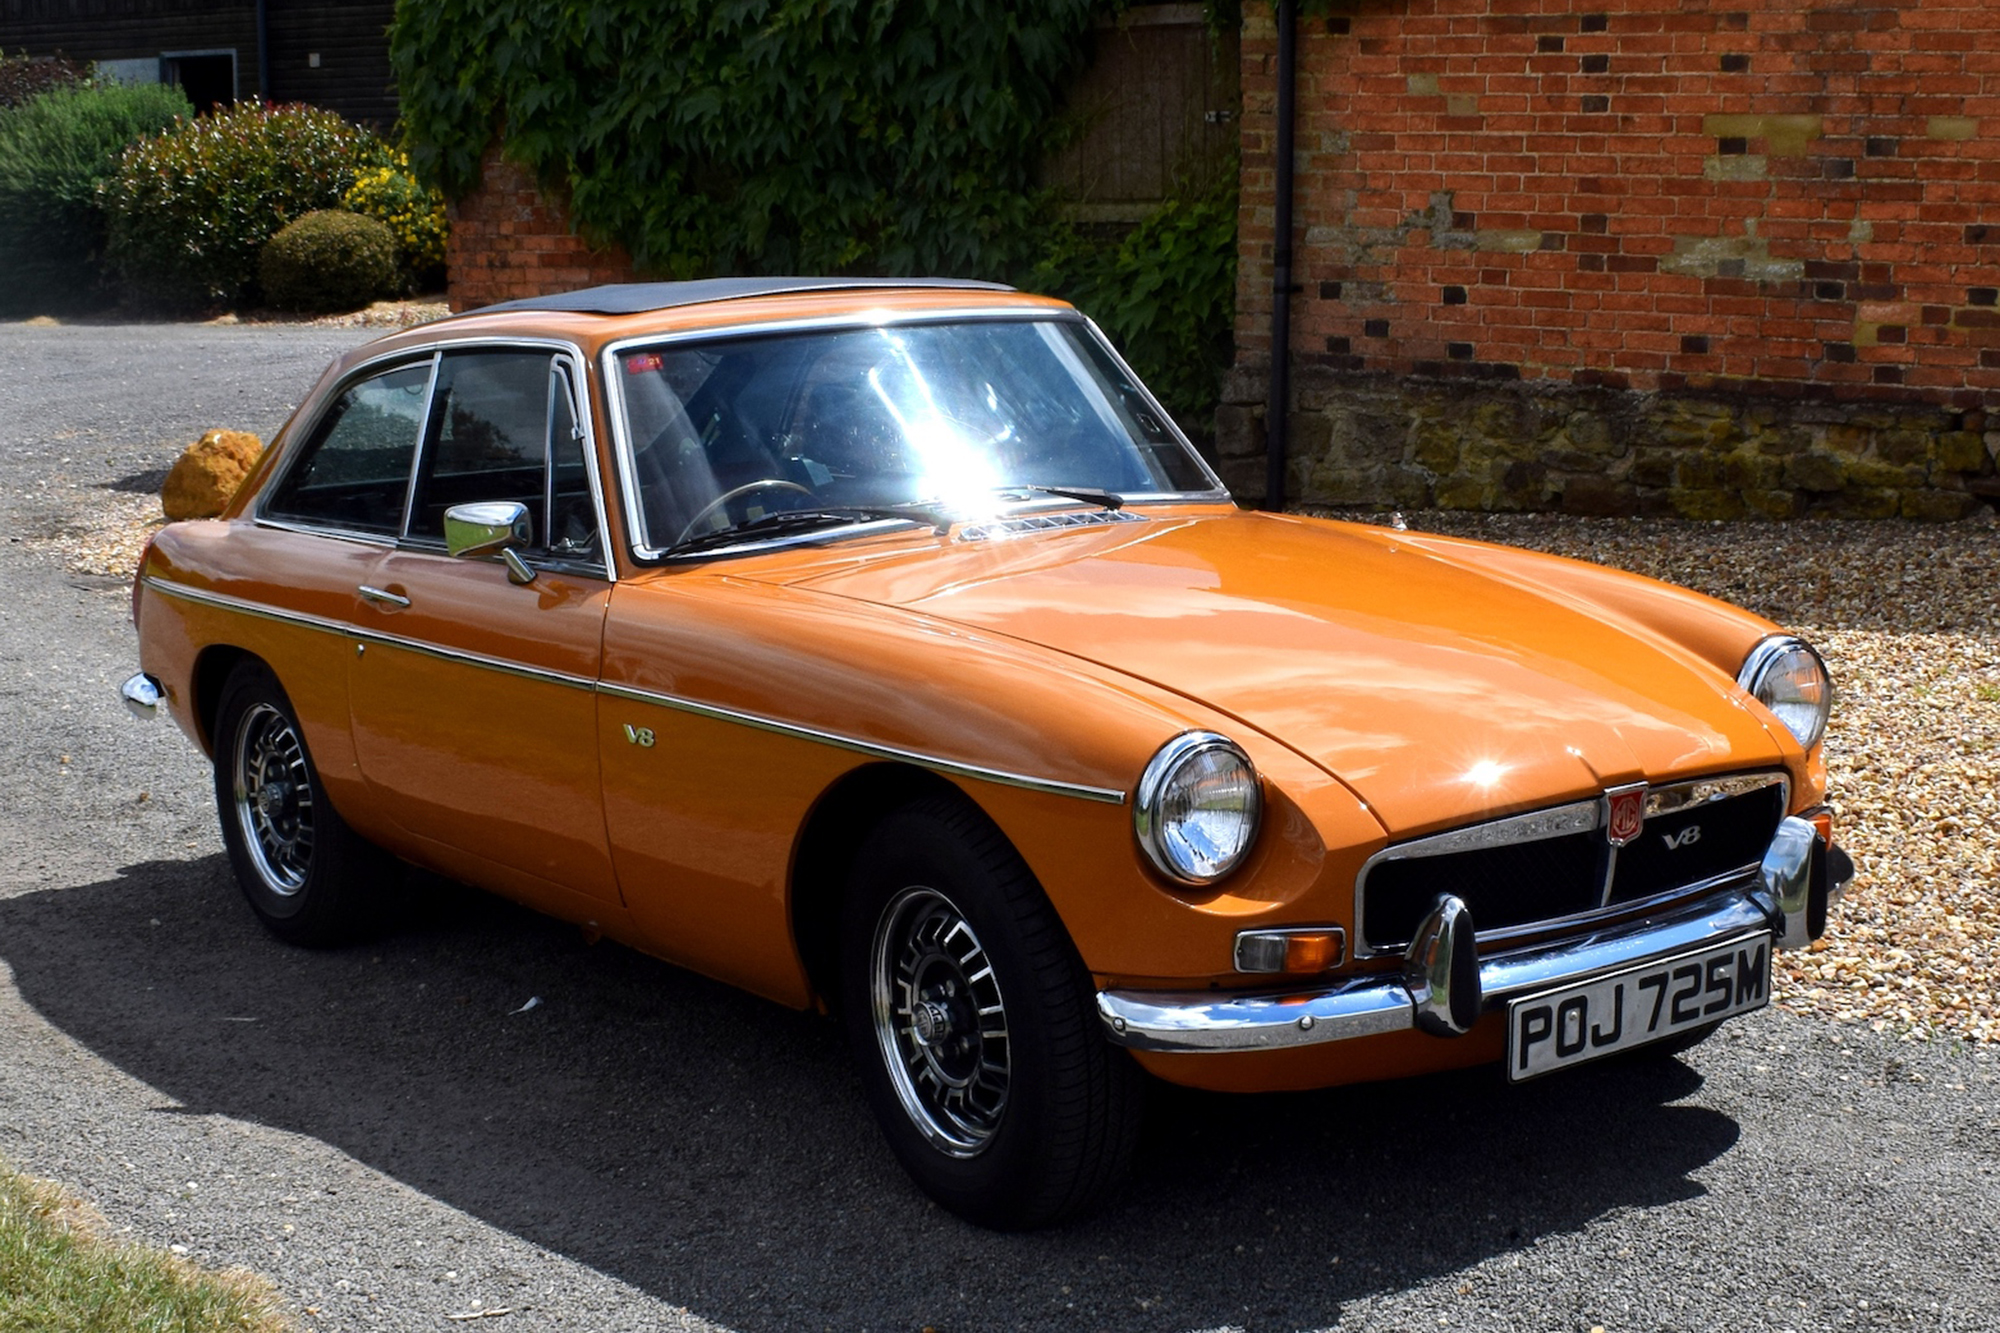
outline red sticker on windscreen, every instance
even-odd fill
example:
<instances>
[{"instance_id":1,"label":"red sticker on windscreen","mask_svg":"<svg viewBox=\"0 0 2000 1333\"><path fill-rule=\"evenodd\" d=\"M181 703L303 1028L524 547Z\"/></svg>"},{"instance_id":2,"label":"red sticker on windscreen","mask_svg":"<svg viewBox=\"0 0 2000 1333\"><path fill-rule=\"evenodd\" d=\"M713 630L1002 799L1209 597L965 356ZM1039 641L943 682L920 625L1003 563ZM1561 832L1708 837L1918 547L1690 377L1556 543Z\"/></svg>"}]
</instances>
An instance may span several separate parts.
<instances>
[{"instance_id":1,"label":"red sticker on windscreen","mask_svg":"<svg viewBox=\"0 0 2000 1333\"><path fill-rule=\"evenodd\" d=\"M653 353L631 354L624 359L625 372L629 375L633 375L652 372L660 370L664 364L663 354Z\"/></svg>"}]
</instances>

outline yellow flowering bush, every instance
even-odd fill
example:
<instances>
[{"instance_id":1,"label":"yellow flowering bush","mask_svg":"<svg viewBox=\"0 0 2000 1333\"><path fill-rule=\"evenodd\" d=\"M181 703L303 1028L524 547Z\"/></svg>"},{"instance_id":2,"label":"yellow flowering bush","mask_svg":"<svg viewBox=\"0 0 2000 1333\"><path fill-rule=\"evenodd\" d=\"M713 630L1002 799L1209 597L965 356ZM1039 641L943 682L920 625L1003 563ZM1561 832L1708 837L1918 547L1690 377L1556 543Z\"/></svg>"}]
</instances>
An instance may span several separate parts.
<instances>
[{"instance_id":1,"label":"yellow flowering bush","mask_svg":"<svg viewBox=\"0 0 2000 1333\"><path fill-rule=\"evenodd\" d=\"M411 174L407 158L396 152L388 164L360 172L341 203L345 210L376 219L385 225L396 242L398 271L410 291L434 290L443 286L448 223L442 194L425 186Z\"/></svg>"}]
</instances>

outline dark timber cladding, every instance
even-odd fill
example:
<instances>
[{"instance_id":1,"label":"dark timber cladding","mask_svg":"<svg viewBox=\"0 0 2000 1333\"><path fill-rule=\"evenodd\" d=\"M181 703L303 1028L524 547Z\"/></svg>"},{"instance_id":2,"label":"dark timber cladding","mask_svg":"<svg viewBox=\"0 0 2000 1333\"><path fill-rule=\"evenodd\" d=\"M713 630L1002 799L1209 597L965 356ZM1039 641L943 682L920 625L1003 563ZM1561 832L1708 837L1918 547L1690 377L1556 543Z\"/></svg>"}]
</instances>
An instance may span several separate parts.
<instances>
[{"instance_id":1,"label":"dark timber cladding","mask_svg":"<svg viewBox=\"0 0 2000 1333\"><path fill-rule=\"evenodd\" d=\"M0 51L119 63L119 77L157 78L182 84L199 106L211 100L248 99L259 96L258 0L0 0ZM351 120L387 130L399 114L388 58L386 29L394 14L394 0L263 0L270 86L260 91L271 102L301 102L330 109Z\"/></svg>"}]
</instances>

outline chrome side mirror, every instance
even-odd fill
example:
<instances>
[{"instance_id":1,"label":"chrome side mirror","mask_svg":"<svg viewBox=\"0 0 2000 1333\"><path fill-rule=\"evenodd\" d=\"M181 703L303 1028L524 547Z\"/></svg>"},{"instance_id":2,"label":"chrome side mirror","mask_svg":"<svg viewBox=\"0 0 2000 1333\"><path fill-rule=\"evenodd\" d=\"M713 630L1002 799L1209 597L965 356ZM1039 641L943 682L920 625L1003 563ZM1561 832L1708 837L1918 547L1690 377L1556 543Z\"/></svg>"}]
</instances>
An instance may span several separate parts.
<instances>
[{"instance_id":1,"label":"chrome side mirror","mask_svg":"<svg viewBox=\"0 0 2000 1333\"><path fill-rule=\"evenodd\" d=\"M518 549L533 545L532 522L527 506L517 502L481 502L451 506L444 515L444 529L447 551L455 557L482 558L497 554L507 566L509 581L524 585L533 581L537 573L518 555Z\"/></svg>"}]
</instances>

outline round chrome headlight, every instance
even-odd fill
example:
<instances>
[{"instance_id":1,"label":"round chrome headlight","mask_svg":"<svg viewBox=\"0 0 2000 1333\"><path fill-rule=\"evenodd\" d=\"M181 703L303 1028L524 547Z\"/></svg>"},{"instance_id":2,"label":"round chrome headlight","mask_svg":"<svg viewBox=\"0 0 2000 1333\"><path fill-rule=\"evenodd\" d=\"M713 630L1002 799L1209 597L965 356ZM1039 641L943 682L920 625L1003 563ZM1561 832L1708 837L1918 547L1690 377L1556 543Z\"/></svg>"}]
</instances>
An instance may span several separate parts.
<instances>
[{"instance_id":1,"label":"round chrome headlight","mask_svg":"<svg viewBox=\"0 0 2000 1333\"><path fill-rule=\"evenodd\" d=\"M1188 732L1166 743L1147 765L1136 791L1134 818L1139 843L1160 872L1178 882L1199 886L1223 878L1239 865L1254 842L1261 814L1261 788L1254 768L1242 750L1225 737L1209 732Z\"/></svg>"},{"instance_id":2,"label":"round chrome headlight","mask_svg":"<svg viewBox=\"0 0 2000 1333\"><path fill-rule=\"evenodd\" d=\"M1738 683L1777 717L1808 751L1818 742L1824 733L1832 702L1832 688L1826 668L1816 651L1803 641L1792 636L1774 635L1759 642L1751 651L1738 675Z\"/></svg>"}]
</instances>

